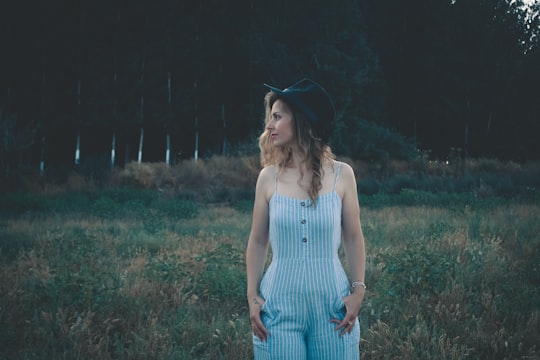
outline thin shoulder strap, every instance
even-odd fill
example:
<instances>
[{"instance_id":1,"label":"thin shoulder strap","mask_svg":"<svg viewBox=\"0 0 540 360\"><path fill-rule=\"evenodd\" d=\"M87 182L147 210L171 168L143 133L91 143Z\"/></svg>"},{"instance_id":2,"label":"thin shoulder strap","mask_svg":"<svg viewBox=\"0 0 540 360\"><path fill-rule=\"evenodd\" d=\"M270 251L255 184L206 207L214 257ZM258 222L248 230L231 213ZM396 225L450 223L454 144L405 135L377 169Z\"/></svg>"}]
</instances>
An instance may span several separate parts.
<instances>
[{"instance_id":1,"label":"thin shoulder strap","mask_svg":"<svg viewBox=\"0 0 540 360\"><path fill-rule=\"evenodd\" d=\"M337 184L339 177L341 169L342 164L343 163L338 161L337 164L338 165L337 167L335 179L334 184L333 190L335 191L336 189Z\"/></svg>"}]
</instances>

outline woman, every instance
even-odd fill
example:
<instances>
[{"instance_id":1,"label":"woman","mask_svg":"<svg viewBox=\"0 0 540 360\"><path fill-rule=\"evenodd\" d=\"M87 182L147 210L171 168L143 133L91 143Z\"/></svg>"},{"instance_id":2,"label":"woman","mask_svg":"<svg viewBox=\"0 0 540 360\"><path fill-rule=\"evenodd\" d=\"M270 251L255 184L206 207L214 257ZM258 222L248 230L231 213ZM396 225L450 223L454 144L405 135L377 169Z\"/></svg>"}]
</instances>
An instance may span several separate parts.
<instances>
[{"instance_id":1,"label":"woman","mask_svg":"<svg viewBox=\"0 0 540 360\"><path fill-rule=\"evenodd\" d=\"M264 84L270 90L265 97L265 130L259 140L263 168L258 176L253 213L253 220L246 253L247 277L247 294L252 327L255 359L358 359L360 334L357 318L365 292L364 276L365 262L364 238L361 228L355 176L349 164L335 161L327 140L335 114L333 103L324 89L312 80L304 79L283 90ZM351 281L350 282L337 256L342 238ZM272 261L264 274L269 244L272 249Z\"/></svg>"}]
</instances>

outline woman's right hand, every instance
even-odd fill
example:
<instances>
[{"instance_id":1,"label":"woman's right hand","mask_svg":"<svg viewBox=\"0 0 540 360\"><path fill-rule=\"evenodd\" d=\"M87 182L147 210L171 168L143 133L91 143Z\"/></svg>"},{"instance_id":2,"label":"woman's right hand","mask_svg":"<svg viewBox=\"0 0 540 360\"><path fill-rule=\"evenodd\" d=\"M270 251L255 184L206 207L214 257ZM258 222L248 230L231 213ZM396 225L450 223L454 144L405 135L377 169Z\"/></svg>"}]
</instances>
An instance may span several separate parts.
<instances>
[{"instance_id":1,"label":"woman's right hand","mask_svg":"<svg viewBox=\"0 0 540 360\"><path fill-rule=\"evenodd\" d=\"M248 299L250 315L250 319L253 332L253 334L257 336L261 341L266 341L269 334L261 319L261 312L262 308L266 301L258 295L254 295Z\"/></svg>"}]
</instances>

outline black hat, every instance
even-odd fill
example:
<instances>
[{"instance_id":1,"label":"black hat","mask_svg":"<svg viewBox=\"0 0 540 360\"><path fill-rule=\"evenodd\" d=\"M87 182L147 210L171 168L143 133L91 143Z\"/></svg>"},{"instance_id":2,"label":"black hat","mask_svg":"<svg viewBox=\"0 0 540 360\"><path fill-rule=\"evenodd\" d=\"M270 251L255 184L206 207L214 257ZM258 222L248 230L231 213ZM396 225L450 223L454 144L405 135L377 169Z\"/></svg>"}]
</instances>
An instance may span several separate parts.
<instances>
[{"instance_id":1,"label":"black hat","mask_svg":"<svg viewBox=\"0 0 540 360\"><path fill-rule=\"evenodd\" d=\"M321 133L317 135L327 136L326 132L330 130L330 123L334 121L336 112L332 100L326 91L322 86L310 79L303 79L283 90L264 83L264 85L279 96L289 101L300 109L306 115L313 127Z\"/></svg>"}]
</instances>

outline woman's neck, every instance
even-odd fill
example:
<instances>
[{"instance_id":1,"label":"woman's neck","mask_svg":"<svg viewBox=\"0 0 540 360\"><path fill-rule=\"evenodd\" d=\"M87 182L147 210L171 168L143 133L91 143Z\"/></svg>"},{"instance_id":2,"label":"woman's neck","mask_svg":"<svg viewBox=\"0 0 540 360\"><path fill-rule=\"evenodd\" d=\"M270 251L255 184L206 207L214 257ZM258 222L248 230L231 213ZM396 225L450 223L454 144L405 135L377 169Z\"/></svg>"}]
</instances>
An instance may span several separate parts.
<instances>
[{"instance_id":1,"label":"woman's neck","mask_svg":"<svg viewBox=\"0 0 540 360\"><path fill-rule=\"evenodd\" d=\"M293 168L298 169L304 171L306 170L306 166L308 166L304 160L303 156L300 153L297 148L291 146L290 151L290 157L285 165L286 168Z\"/></svg>"}]
</instances>

